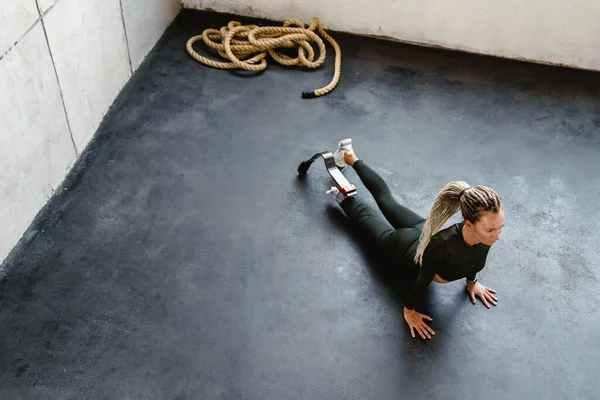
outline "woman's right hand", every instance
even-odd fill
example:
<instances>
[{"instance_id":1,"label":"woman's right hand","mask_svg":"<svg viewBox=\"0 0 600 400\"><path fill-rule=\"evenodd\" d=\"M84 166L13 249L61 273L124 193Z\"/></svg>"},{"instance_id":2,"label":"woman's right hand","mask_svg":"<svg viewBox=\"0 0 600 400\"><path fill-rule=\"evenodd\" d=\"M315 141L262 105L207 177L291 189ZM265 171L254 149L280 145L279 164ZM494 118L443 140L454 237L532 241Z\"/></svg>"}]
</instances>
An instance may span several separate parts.
<instances>
[{"instance_id":1,"label":"woman's right hand","mask_svg":"<svg viewBox=\"0 0 600 400\"><path fill-rule=\"evenodd\" d=\"M435 335L435 333L422 319L433 320L429 316L419 313L415 310L410 310L405 307L404 310L404 318L409 326L412 337L416 337L414 331L416 330L424 340L426 338L431 339L431 335Z\"/></svg>"}]
</instances>

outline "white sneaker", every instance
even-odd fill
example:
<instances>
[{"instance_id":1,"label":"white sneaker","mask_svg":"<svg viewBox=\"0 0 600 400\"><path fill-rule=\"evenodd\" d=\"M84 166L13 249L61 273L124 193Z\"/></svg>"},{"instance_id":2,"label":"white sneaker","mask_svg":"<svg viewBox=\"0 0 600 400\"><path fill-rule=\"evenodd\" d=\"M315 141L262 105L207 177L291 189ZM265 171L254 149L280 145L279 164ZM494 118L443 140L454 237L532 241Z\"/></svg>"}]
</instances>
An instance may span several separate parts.
<instances>
[{"instance_id":1,"label":"white sneaker","mask_svg":"<svg viewBox=\"0 0 600 400\"><path fill-rule=\"evenodd\" d=\"M352 141L349 137L348 139L341 140L338 144L338 148L334 154L334 158L336 165L340 168L345 168L347 165L344 159L344 154L353 154Z\"/></svg>"},{"instance_id":2,"label":"white sneaker","mask_svg":"<svg viewBox=\"0 0 600 400\"><path fill-rule=\"evenodd\" d=\"M341 203L342 201L346 199L347 196L346 196L340 192L338 188L334 186L333 186L325 193L331 194L333 198L337 203Z\"/></svg>"},{"instance_id":3,"label":"white sneaker","mask_svg":"<svg viewBox=\"0 0 600 400\"><path fill-rule=\"evenodd\" d=\"M339 192L339 189L337 187L333 186L328 190L327 189L326 193L330 194L335 198Z\"/></svg>"}]
</instances>

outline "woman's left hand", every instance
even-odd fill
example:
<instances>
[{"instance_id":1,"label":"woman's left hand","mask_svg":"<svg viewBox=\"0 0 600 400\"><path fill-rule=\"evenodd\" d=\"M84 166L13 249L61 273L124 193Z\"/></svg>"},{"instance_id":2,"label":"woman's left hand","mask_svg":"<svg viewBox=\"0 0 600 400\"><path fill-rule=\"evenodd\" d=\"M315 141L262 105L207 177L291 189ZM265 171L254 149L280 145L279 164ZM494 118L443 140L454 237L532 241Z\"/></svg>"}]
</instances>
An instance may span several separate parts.
<instances>
[{"instance_id":1,"label":"woman's left hand","mask_svg":"<svg viewBox=\"0 0 600 400\"><path fill-rule=\"evenodd\" d=\"M470 295L473 304L475 304L476 300L475 296L480 297L485 306L489 309L490 307L489 302L496 306L498 299L492 294L496 294L495 290L486 287L477 282L473 285L467 285L467 289Z\"/></svg>"}]
</instances>

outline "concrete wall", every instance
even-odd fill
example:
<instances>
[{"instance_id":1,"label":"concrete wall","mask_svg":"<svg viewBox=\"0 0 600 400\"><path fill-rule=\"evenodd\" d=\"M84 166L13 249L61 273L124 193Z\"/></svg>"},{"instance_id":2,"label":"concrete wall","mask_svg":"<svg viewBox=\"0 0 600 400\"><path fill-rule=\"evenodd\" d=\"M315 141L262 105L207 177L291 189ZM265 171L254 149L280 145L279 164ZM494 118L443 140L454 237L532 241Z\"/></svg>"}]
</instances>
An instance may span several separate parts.
<instances>
[{"instance_id":1,"label":"concrete wall","mask_svg":"<svg viewBox=\"0 0 600 400\"><path fill-rule=\"evenodd\" d=\"M95 132L106 112L124 85L179 11L179 0L2 0L0 14L0 264L19 240L35 216L61 182Z\"/></svg>"},{"instance_id":2,"label":"concrete wall","mask_svg":"<svg viewBox=\"0 0 600 400\"><path fill-rule=\"evenodd\" d=\"M183 8L209 9L241 15L280 20L291 18L300 18L308 24L314 16L318 17L326 28L355 33L390 37L399 40L472 52L545 63L565 65L600 71L600 0L515 0L493 1L469 0L425 0L419 1L395 0L182 0Z\"/></svg>"}]
</instances>

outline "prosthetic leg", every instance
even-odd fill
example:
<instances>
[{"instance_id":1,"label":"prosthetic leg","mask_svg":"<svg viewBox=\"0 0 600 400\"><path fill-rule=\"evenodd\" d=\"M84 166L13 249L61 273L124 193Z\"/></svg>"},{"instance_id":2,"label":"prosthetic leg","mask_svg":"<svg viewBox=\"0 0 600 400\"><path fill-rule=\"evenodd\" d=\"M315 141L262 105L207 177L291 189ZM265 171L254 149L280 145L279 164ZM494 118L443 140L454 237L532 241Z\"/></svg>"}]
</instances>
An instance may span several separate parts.
<instances>
[{"instance_id":1,"label":"prosthetic leg","mask_svg":"<svg viewBox=\"0 0 600 400\"><path fill-rule=\"evenodd\" d=\"M356 193L356 187L347 180L336 164L332 152L322 152L314 155L308 160L302 162L298 167L298 171L299 175L305 175L312 164L317 158L322 157L324 160L327 171L334 180L336 182L337 190L346 196L354 196Z\"/></svg>"}]
</instances>

